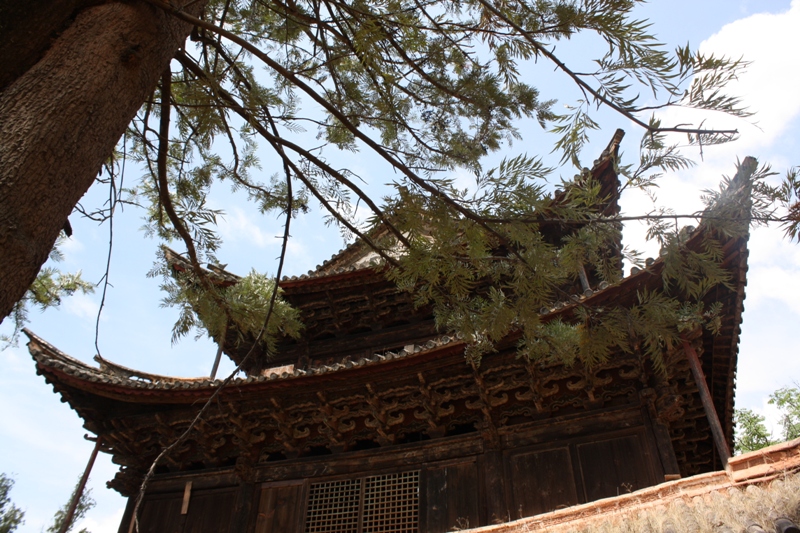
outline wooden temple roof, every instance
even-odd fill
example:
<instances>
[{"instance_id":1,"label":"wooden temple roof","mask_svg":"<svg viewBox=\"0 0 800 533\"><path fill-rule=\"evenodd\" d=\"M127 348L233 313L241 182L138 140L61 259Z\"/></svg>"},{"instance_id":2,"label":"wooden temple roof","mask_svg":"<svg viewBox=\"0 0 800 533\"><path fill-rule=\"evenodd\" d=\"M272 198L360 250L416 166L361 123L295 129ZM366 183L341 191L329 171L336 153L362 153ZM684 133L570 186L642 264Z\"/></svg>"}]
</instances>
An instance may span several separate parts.
<instances>
[{"instance_id":1,"label":"wooden temple roof","mask_svg":"<svg viewBox=\"0 0 800 533\"><path fill-rule=\"evenodd\" d=\"M386 279L383 263L374 251L360 241L356 241L307 273L299 276L284 276L279 283L283 298L300 312L304 328L302 340L279 339L277 354L272 354L268 360L260 349L250 357L243 371L256 375L268 368L300 363L305 368L309 359L332 361L345 349L352 358L371 357L375 351L397 350L410 343L424 343L437 334L432 307L418 308L409 292L397 290L395 284ZM618 213L619 181L616 170L617 154L624 132L618 129L609 144L590 169L584 169L571 186L577 186L589 177L600 186L599 197L604 199L600 208L603 214L610 216ZM229 331L223 344L223 352L238 365L251 350L252 336L236 331ZM211 281L225 287L239 282L239 276L210 264L205 272ZM557 242L565 235L575 230L578 226L546 222L540 229L549 241ZM187 259L172 250L164 248L167 263L178 272L190 271L192 267ZM376 240L389 233L386 228L379 226L371 231L370 236ZM551 203L556 206L568 195L566 190L556 192ZM621 243L617 242L612 252L618 256L621 265Z\"/></svg>"},{"instance_id":2,"label":"wooden temple roof","mask_svg":"<svg viewBox=\"0 0 800 533\"><path fill-rule=\"evenodd\" d=\"M294 282L302 281L373 267L378 263L377 254L373 254L363 242L356 240L306 274L296 276L284 277L281 281L281 286L286 286ZM593 164L591 169L586 169L587 173L600 184L599 197L607 199L602 213L609 216L619 212L619 182L615 167L618 156L619 146L625 134L623 130L618 128L607 146ZM557 191L552 202L557 205L566 195L566 191ZM379 238L387 234L387 230L379 227L371 237Z\"/></svg>"},{"instance_id":3,"label":"wooden temple roof","mask_svg":"<svg viewBox=\"0 0 800 533\"><path fill-rule=\"evenodd\" d=\"M304 320L316 321L306 329L323 335L313 343L286 348L297 357L275 360L274 366L231 379L190 437L167 458L167 471L266 465L282 459L325 453L356 452L430 439L455 438L467 432L479 432L485 442L515 442L522 428L530 434L550 425L599 416L595 425L629 405L649 402L655 416L667 425L682 475L711 471L721 464L711 439L708 422L686 359L679 348L665 354L667 375L656 372L645 357L620 352L590 369L581 364L532 363L515 352L520 333L512 333L476 366L465 363L463 340L436 332L429 309L413 311L409 296L393 287L374 266L356 261L363 253L352 246L318 269L302 277L284 278L280 283L285 298L305 312ZM123 468L110 486L129 495L155 456L187 428L203 403L213 395L222 381L205 378L176 378L141 372L98 358L96 367L70 357L26 329L37 370L84 420L86 429L102 437L103 448ZM722 323L718 336L703 330L693 339L729 444L733 437L733 394L747 262L747 237L720 237L724 265L731 279L708 292L706 303L722 302ZM658 258L612 287L605 284L540 311L542 320L570 319L580 306L633 305L642 291L663 288L664 259ZM686 240L689 249L701 249L705 230L703 224ZM594 167L615 177L613 157L605 156ZM218 268L210 268L217 282L235 283L238 278ZM358 332L363 322L380 321L381 328ZM347 335L341 340L330 334L346 323ZM404 315L406 323L392 324L392 315ZM301 348L315 352L303 360ZM609 209L617 210L615 198Z\"/></svg>"},{"instance_id":4,"label":"wooden temple roof","mask_svg":"<svg viewBox=\"0 0 800 533\"><path fill-rule=\"evenodd\" d=\"M311 360L305 368L290 365L264 370L260 374L234 378L220 394L218 405L203 421L200 428L172 458L169 468L179 471L200 464L207 468L238 464L244 455L251 464L265 464L277 457L303 457L323 448L329 453L400 444L414 440L451 436L463 431L480 431L487 440L514 441L517 430L596 413L630 402L645 387L658 414L668 423L677 459L684 476L715 469L720 463L710 437L708 423L686 360L679 349L665 355L668 375L660 376L645 359L620 352L590 370L581 365L531 363L516 356L517 334L511 334L493 354L485 355L480 367L467 365L463 357L465 342L451 336L434 334L400 348L370 353L342 353L334 360ZM219 386L220 380L175 378L139 372L100 359L100 367L90 366L63 353L26 330L37 370L85 421L85 428L103 437L105 450L124 468L111 485L128 494L151 459L189 424L198 408ZM695 339L713 399L730 445L732 440L734 382L747 258L746 237L723 240L724 265L731 275L730 282L711 291L706 299L723 303L722 328L717 336L705 331ZM632 305L641 291L660 288L664 263L661 258L616 284L542 310L543 321L562 317L566 322L579 306ZM328 284L357 283L376 275L373 269L315 277L314 291ZM689 238L688 247L701 246L702 228ZM294 280L301 286L308 280Z\"/></svg>"}]
</instances>

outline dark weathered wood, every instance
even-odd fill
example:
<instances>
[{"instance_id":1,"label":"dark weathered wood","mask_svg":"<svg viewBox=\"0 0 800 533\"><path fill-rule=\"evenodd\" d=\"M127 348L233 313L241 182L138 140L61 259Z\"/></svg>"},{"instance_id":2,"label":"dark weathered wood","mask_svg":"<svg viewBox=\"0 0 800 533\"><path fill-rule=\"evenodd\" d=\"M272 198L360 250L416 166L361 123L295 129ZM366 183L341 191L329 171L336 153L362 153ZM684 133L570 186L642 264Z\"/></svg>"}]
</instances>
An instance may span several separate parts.
<instances>
[{"instance_id":1,"label":"dark weathered wood","mask_svg":"<svg viewBox=\"0 0 800 533\"><path fill-rule=\"evenodd\" d=\"M483 493L482 499L485 504L484 522L491 524L500 521L507 521L511 514L511 509L508 503L506 492L505 477L506 479L503 452L493 450L485 453L479 457L478 466L483 479L481 486Z\"/></svg>"},{"instance_id":2,"label":"dark weathered wood","mask_svg":"<svg viewBox=\"0 0 800 533\"><path fill-rule=\"evenodd\" d=\"M509 456L508 469L513 506L512 517L519 518L534 515L577 504L578 500L569 447L516 453Z\"/></svg>"},{"instance_id":3,"label":"dark weathered wood","mask_svg":"<svg viewBox=\"0 0 800 533\"><path fill-rule=\"evenodd\" d=\"M674 451L668 428L655 417L655 410L652 400L646 399L642 408L642 413L645 424L651 434L659 456L662 473L665 481L667 475L676 480L675 476L681 477L679 467Z\"/></svg>"},{"instance_id":4,"label":"dark weathered wood","mask_svg":"<svg viewBox=\"0 0 800 533\"><path fill-rule=\"evenodd\" d=\"M192 481L187 481L184 489L181 507L181 514L183 515L188 514L189 503L191 499Z\"/></svg>"},{"instance_id":5,"label":"dark weathered wood","mask_svg":"<svg viewBox=\"0 0 800 533\"><path fill-rule=\"evenodd\" d=\"M135 498L129 498L126 505L120 524L118 528L118 533L127 533L129 525L131 522L131 517L135 503Z\"/></svg>"},{"instance_id":6,"label":"dark weathered wood","mask_svg":"<svg viewBox=\"0 0 800 533\"><path fill-rule=\"evenodd\" d=\"M724 467L727 467L727 462L731 455L715 406L705 378L699 358L693 346L687 341L683 339L683 348L689 362L691 370L698 388L703 406L710 426L714 442Z\"/></svg>"},{"instance_id":7,"label":"dark weathered wood","mask_svg":"<svg viewBox=\"0 0 800 533\"><path fill-rule=\"evenodd\" d=\"M299 532L303 530L305 508L304 507L306 498L303 481L297 481L290 484L266 484L261 486L254 533L286 533Z\"/></svg>"},{"instance_id":8,"label":"dark weathered wood","mask_svg":"<svg viewBox=\"0 0 800 533\"><path fill-rule=\"evenodd\" d=\"M587 501L624 494L655 484L660 480L654 480L643 450L646 445L640 433L621 437L578 444L577 451L580 461L582 478Z\"/></svg>"},{"instance_id":9,"label":"dark weathered wood","mask_svg":"<svg viewBox=\"0 0 800 533\"><path fill-rule=\"evenodd\" d=\"M180 514L182 498L181 492L168 495L147 496L142 503L138 523L138 529L139 533L182 533L183 525L182 515Z\"/></svg>"},{"instance_id":10,"label":"dark weathered wood","mask_svg":"<svg viewBox=\"0 0 800 533\"><path fill-rule=\"evenodd\" d=\"M312 459L309 458L297 461L283 461L263 464L257 467L255 475L258 481L274 481L325 476L343 475L353 473L373 472L377 473L391 471L401 466L416 465L427 462L436 462L456 458L474 456L483 452L483 443L478 434L455 437L417 444L397 446L391 449L376 449L353 452L339 456L324 456Z\"/></svg>"},{"instance_id":11,"label":"dark weathered wood","mask_svg":"<svg viewBox=\"0 0 800 533\"><path fill-rule=\"evenodd\" d=\"M237 493L236 488L193 492L185 525L182 533L226 533L231 532L233 514Z\"/></svg>"},{"instance_id":12,"label":"dark weathered wood","mask_svg":"<svg viewBox=\"0 0 800 533\"><path fill-rule=\"evenodd\" d=\"M160 474L155 476L152 481L148 484L148 494L183 493L184 488L187 481L191 481L193 490L205 490L227 488L238 486L240 482L231 468L223 470L201 471L189 473Z\"/></svg>"},{"instance_id":13,"label":"dark weathered wood","mask_svg":"<svg viewBox=\"0 0 800 533\"><path fill-rule=\"evenodd\" d=\"M504 431L504 442L506 447L520 447L554 442L555 440L572 438L616 430L623 430L643 426L642 413L637 403L632 405L595 410L564 416L550 417L544 420L509 428Z\"/></svg>"},{"instance_id":14,"label":"dark weathered wood","mask_svg":"<svg viewBox=\"0 0 800 533\"><path fill-rule=\"evenodd\" d=\"M242 482L239 487L237 493L236 505L235 505L231 527L231 531L235 533L249 531L253 531L257 514L253 509L257 507L256 496L256 485L253 483Z\"/></svg>"},{"instance_id":15,"label":"dark weathered wood","mask_svg":"<svg viewBox=\"0 0 800 533\"><path fill-rule=\"evenodd\" d=\"M475 462L464 462L438 467L433 467L426 470L426 486L424 486L426 506L422 511L425 515L426 530L430 533L444 533L450 531L455 527L466 529L480 525L477 466Z\"/></svg>"}]
</instances>

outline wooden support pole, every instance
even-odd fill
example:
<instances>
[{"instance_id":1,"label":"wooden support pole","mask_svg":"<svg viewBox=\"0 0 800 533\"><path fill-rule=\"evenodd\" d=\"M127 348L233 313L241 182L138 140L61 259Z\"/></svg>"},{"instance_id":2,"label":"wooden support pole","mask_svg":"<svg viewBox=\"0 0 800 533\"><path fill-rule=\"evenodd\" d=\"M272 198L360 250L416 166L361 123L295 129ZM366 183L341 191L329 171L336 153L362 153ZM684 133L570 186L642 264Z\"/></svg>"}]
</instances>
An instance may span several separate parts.
<instances>
[{"instance_id":1,"label":"wooden support pole","mask_svg":"<svg viewBox=\"0 0 800 533\"><path fill-rule=\"evenodd\" d=\"M83 493L98 452L101 441L99 435L95 441L95 445L89 460L79 483L74 492L68 509L60 530L59 533L66 533L69 529L79 502Z\"/></svg>"},{"instance_id":2,"label":"wooden support pole","mask_svg":"<svg viewBox=\"0 0 800 533\"><path fill-rule=\"evenodd\" d=\"M181 510L181 515L187 515L190 501L193 482L188 480L185 485L182 503Z\"/></svg>"},{"instance_id":3,"label":"wooden support pole","mask_svg":"<svg viewBox=\"0 0 800 533\"><path fill-rule=\"evenodd\" d=\"M728 460L731 456L726 439L707 384L698 355L694 348L687 340L683 339L683 347L688 359L693 376L698 387L705 413L709 423L714 441L718 452L723 462L723 467L727 467Z\"/></svg>"},{"instance_id":4,"label":"wooden support pole","mask_svg":"<svg viewBox=\"0 0 800 533\"><path fill-rule=\"evenodd\" d=\"M220 362L223 349L223 343L220 341L213 366L210 375L210 380L214 380L216 376Z\"/></svg>"},{"instance_id":5,"label":"wooden support pole","mask_svg":"<svg viewBox=\"0 0 800 533\"><path fill-rule=\"evenodd\" d=\"M580 262L578 272L583 291L590 291L591 289L585 269L584 265Z\"/></svg>"},{"instance_id":6,"label":"wooden support pole","mask_svg":"<svg viewBox=\"0 0 800 533\"><path fill-rule=\"evenodd\" d=\"M225 339L227 335L228 329L228 323L226 322L225 329L218 344L218 348L213 366L210 375L210 379L213 380L216 378L216 374L220 363L222 353L224 349Z\"/></svg>"}]
</instances>

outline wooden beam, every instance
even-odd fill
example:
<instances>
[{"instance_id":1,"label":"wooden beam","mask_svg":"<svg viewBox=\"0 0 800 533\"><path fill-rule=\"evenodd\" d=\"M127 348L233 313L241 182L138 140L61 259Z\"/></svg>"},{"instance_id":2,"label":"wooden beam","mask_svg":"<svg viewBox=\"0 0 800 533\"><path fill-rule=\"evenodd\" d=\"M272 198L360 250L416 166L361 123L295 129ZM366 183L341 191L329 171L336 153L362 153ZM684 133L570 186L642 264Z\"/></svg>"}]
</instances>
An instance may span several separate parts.
<instances>
[{"instance_id":1,"label":"wooden beam","mask_svg":"<svg viewBox=\"0 0 800 533\"><path fill-rule=\"evenodd\" d=\"M181 511L180 515L187 515L190 501L193 482L191 481L186 481L184 488L184 492L182 502Z\"/></svg>"},{"instance_id":2,"label":"wooden beam","mask_svg":"<svg viewBox=\"0 0 800 533\"><path fill-rule=\"evenodd\" d=\"M683 339L683 347L690 365L691 370L698 388L706 416L710 425L713 438L724 467L727 467L728 460L731 456L729 448L705 378L699 358L693 346L685 339Z\"/></svg>"},{"instance_id":3,"label":"wooden beam","mask_svg":"<svg viewBox=\"0 0 800 533\"><path fill-rule=\"evenodd\" d=\"M101 437L98 436L95 440L95 444L89 460L79 483L74 492L67 512L61 527L59 533L66 533L70 528L78 504L80 500L97 455L101 442Z\"/></svg>"}]
</instances>

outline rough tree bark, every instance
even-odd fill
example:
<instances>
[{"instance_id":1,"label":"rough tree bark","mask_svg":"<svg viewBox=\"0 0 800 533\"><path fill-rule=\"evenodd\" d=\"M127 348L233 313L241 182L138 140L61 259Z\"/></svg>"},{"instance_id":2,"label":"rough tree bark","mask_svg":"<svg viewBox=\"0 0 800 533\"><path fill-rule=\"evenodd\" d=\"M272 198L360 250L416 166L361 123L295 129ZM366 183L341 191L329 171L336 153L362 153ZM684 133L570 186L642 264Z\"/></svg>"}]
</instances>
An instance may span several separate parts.
<instances>
[{"instance_id":1,"label":"rough tree bark","mask_svg":"<svg viewBox=\"0 0 800 533\"><path fill-rule=\"evenodd\" d=\"M0 323L34 280L72 209L91 184L137 110L153 92L160 75L185 40L192 27L142 2L123 3L115 2L92 6L80 11L62 33L55 38L39 60L5 87L0 94ZM197 15L206 2L193 3L187 11Z\"/></svg>"}]
</instances>

